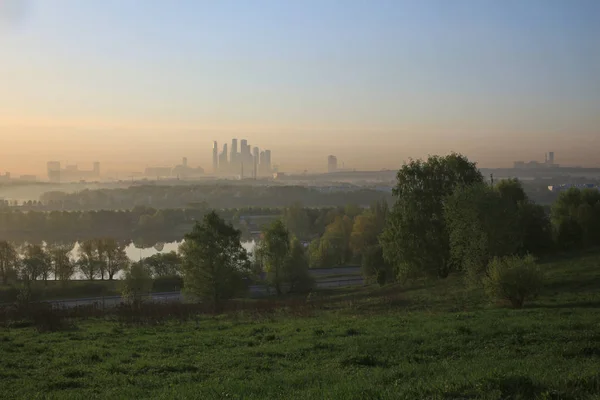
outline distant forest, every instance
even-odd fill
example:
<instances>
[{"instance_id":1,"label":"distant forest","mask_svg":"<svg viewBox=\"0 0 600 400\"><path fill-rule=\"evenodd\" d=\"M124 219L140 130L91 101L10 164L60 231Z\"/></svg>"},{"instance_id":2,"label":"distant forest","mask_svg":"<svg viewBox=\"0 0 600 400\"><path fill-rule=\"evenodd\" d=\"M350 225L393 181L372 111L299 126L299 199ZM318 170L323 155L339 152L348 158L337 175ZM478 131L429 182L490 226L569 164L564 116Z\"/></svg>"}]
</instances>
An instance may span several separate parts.
<instances>
[{"instance_id":1,"label":"distant forest","mask_svg":"<svg viewBox=\"0 0 600 400\"><path fill-rule=\"evenodd\" d=\"M273 186L217 184L160 186L153 185L133 186L127 188L84 190L73 193L58 191L50 191L43 194L38 198L18 203L18 208L43 211L66 210L82 211L97 210L130 210L137 206L143 206L161 209L193 208L200 206L205 208L226 209L249 207L287 207L299 202L307 207L343 206L349 203L367 206L375 201L383 199L391 201L391 193L373 189L348 186L333 189L296 186ZM11 203L5 203L4 206L16 206Z\"/></svg>"}]
</instances>

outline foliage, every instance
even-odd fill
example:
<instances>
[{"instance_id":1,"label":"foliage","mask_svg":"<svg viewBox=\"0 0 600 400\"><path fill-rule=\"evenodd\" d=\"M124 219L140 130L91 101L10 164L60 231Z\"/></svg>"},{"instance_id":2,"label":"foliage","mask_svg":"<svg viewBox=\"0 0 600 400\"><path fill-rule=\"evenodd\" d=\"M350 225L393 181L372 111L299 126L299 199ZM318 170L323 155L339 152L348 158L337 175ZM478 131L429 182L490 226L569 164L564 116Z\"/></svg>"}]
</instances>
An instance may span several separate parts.
<instances>
[{"instance_id":1,"label":"foliage","mask_svg":"<svg viewBox=\"0 0 600 400\"><path fill-rule=\"evenodd\" d=\"M65 283L72 277L75 272L75 268L76 266L74 262L70 257L71 246L59 245L50 246L48 251L52 265L53 272L55 280L59 280Z\"/></svg>"},{"instance_id":2,"label":"foliage","mask_svg":"<svg viewBox=\"0 0 600 400\"><path fill-rule=\"evenodd\" d=\"M290 252L290 234L281 220L276 220L270 226L263 230L262 238L257 247L256 253L263 265L264 270L267 274L267 282L274 287L278 295L281 295L283 291L283 284L286 282L285 269L286 260Z\"/></svg>"},{"instance_id":3,"label":"foliage","mask_svg":"<svg viewBox=\"0 0 600 400\"><path fill-rule=\"evenodd\" d=\"M393 272L383 256L383 248L379 245L374 245L365 249L362 255L362 260L361 265L363 277L368 281L374 281L381 286L385 285L385 284L394 280Z\"/></svg>"},{"instance_id":4,"label":"foliage","mask_svg":"<svg viewBox=\"0 0 600 400\"><path fill-rule=\"evenodd\" d=\"M45 250L41 245L33 244L29 244L25 246L24 256L22 263L22 279L27 280L34 281L38 279L47 280L51 272L51 259Z\"/></svg>"},{"instance_id":5,"label":"foliage","mask_svg":"<svg viewBox=\"0 0 600 400\"><path fill-rule=\"evenodd\" d=\"M457 269L465 270L470 278L475 279L485 270L488 264L493 258L515 254L521 248L523 239L519 224L518 205L501 195L502 194L484 183L458 187L445 203L445 216L451 250L451 255Z\"/></svg>"},{"instance_id":6,"label":"foliage","mask_svg":"<svg viewBox=\"0 0 600 400\"><path fill-rule=\"evenodd\" d=\"M77 266L82 275L89 280L93 280L98 277L100 270L100 263L101 265L100 257L98 253L97 242L96 240L85 240L79 244Z\"/></svg>"},{"instance_id":7,"label":"foliage","mask_svg":"<svg viewBox=\"0 0 600 400\"><path fill-rule=\"evenodd\" d=\"M246 286L244 276L248 273L250 265L246 251L240 244L240 232L227 223L213 211L205 216L202 222L197 223L191 233L187 234L184 242L180 247L180 252L182 256L182 268L185 291L203 301L209 303L218 310L222 302L240 293Z\"/></svg>"},{"instance_id":8,"label":"foliage","mask_svg":"<svg viewBox=\"0 0 600 400\"><path fill-rule=\"evenodd\" d=\"M532 256L518 257L520 256L508 256L501 258L496 258L491 261L488 270L488 274L484 279L484 286L488 294L492 299L505 300L509 301L513 308L521 308L525 301L537 295L541 289L543 284L543 275Z\"/></svg>"},{"instance_id":9,"label":"foliage","mask_svg":"<svg viewBox=\"0 0 600 400\"><path fill-rule=\"evenodd\" d=\"M294 236L301 238L307 238L310 236L311 228L311 222L307 210L302 207L299 203L297 203L285 209L284 210L282 216L285 225Z\"/></svg>"},{"instance_id":10,"label":"foliage","mask_svg":"<svg viewBox=\"0 0 600 400\"><path fill-rule=\"evenodd\" d=\"M124 278L121 283L121 291L123 298L133 304L139 304L142 300L143 296L149 294L152 288L152 280L147 267L141 262L137 262L125 268Z\"/></svg>"},{"instance_id":11,"label":"foliage","mask_svg":"<svg viewBox=\"0 0 600 400\"><path fill-rule=\"evenodd\" d=\"M163 277L170 277L180 275L181 271L181 265L182 261L180 256L174 251L166 253L158 253L146 258L144 261L145 265L149 267L154 278Z\"/></svg>"},{"instance_id":12,"label":"foliage","mask_svg":"<svg viewBox=\"0 0 600 400\"><path fill-rule=\"evenodd\" d=\"M432 156L426 161L420 160L412 161L404 165L397 175L397 184L394 190L395 203L388 217L386 228L380 238L386 260L402 275L426 274L430 276L447 277L453 266L450 250L450 241L444 214L444 203L447 197L451 195L457 187L481 183L483 178L476 165L461 155L454 153L444 157Z\"/></svg>"},{"instance_id":13,"label":"foliage","mask_svg":"<svg viewBox=\"0 0 600 400\"><path fill-rule=\"evenodd\" d=\"M572 188L562 192L552 206L552 210L551 219L557 235L557 241L563 249L569 249L594 246L600 244L600 192L596 189L588 189L580 190L576 188Z\"/></svg>"},{"instance_id":14,"label":"foliage","mask_svg":"<svg viewBox=\"0 0 600 400\"><path fill-rule=\"evenodd\" d=\"M277 220L264 230L262 239L257 246L256 255L257 259L262 265L266 274L267 282L274 287L279 296L285 291L290 292L306 292L311 288L313 283L308 271L309 263L304 249L300 241L291 235L282 221Z\"/></svg>"},{"instance_id":15,"label":"foliage","mask_svg":"<svg viewBox=\"0 0 600 400\"><path fill-rule=\"evenodd\" d=\"M2 284L7 284L10 278L16 275L19 268L19 261L18 254L14 246L10 242L6 241L0 241L0 277Z\"/></svg>"},{"instance_id":16,"label":"foliage","mask_svg":"<svg viewBox=\"0 0 600 400\"><path fill-rule=\"evenodd\" d=\"M286 258L284 266L284 272L285 282L289 287L288 291L291 293L301 293L308 292L314 285L314 281L309 273L309 262L305 250L300 241L296 238L292 238L290 243L289 252Z\"/></svg>"}]
</instances>

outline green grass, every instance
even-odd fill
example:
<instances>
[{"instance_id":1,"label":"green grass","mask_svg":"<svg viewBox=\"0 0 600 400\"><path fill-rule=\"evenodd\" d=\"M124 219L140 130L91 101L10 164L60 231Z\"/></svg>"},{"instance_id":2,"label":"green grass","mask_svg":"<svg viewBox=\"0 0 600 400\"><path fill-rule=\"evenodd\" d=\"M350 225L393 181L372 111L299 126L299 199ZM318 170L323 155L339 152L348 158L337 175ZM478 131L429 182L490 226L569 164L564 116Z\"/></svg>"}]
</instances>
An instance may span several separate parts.
<instances>
[{"instance_id":1,"label":"green grass","mask_svg":"<svg viewBox=\"0 0 600 400\"><path fill-rule=\"evenodd\" d=\"M521 310L511 310L488 304L479 290L464 290L460 276L433 282L422 281L379 289L373 288L330 290L321 294L335 300L327 309L296 317L285 311L262 317L240 314L215 317L200 317L194 321L139 327L98 320L76 321L76 327L69 331L39 334L29 327L0 330L0 398L44 398L77 399L82 398L131 399L135 398L182 399L455 399L474 398L497 399L599 399L600 393L600 256L586 256L544 264L548 284L540 297Z\"/></svg>"}]
</instances>

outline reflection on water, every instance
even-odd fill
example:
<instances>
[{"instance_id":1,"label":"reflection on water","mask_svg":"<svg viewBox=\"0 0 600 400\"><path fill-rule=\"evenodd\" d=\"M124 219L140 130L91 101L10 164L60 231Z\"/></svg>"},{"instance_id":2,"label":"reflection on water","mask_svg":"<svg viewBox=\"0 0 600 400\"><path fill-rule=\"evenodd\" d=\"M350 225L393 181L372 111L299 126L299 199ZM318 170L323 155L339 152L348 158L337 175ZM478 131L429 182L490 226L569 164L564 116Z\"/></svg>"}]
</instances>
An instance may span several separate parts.
<instances>
[{"instance_id":1,"label":"reflection on water","mask_svg":"<svg viewBox=\"0 0 600 400\"><path fill-rule=\"evenodd\" d=\"M180 245L184 241L173 241L175 242L161 243L151 247L137 247L135 243L130 243L125 250L128 257L133 261L138 261L159 253L167 253L173 251L177 251ZM253 251L256 244L253 240L246 242L242 242L242 246L249 252ZM74 258L78 256L79 243L76 243L71 253Z\"/></svg>"},{"instance_id":2,"label":"reflection on water","mask_svg":"<svg viewBox=\"0 0 600 400\"><path fill-rule=\"evenodd\" d=\"M128 258L135 262L159 253L166 253L178 250L179 246L183 241L174 241L167 243L160 243L150 247L136 247L136 244L130 243L125 250ZM255 241L249 241L247 242L242 242L242 246L249 252L253 251L256 245ZM74 247L71 253L71 256L76 259L78 257L79 243L75 243ZM74 275L74 279L85 279L81 273L78 272ZM121 279L123 275L122 270L115 275L115 279Z\"/></svg>"}]
</instances>

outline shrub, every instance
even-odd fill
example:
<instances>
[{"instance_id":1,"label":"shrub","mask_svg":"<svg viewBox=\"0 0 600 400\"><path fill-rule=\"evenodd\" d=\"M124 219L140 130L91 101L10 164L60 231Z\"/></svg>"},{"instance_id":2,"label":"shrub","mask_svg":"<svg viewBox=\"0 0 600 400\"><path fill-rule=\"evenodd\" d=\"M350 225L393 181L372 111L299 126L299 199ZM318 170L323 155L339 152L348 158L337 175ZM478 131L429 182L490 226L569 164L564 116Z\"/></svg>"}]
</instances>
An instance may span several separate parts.
<instances>
[{"instance_id":1,"label":"shrub","mask_svg":"<svg viewBox=\"0 0 600 400\"><path fill-rule=\"evenodd\" d=\"M513 308L521 308L525 300L532 298L536 295L542 286L543 282L543 276L533 257L529 255L525 257L511 256L500 258L495 258L490 262L487 275L484 279L484 286L489 296L494 299L501 300L506 300L510 302Z\"/></svg>"},{"instance_id":2,"label":"shrub","mask_svg":"<svg viewBox=\"0 0 600 400\"><path fill-rule=\"evenodd\" d=\"M149 272L145 266L140 263L136 263L126 269L124 278L122 282L122 297L134 304L139 304L141 301L143 296L148 294L152 288L152 281Z\"/></svg>"}]
</instances>

